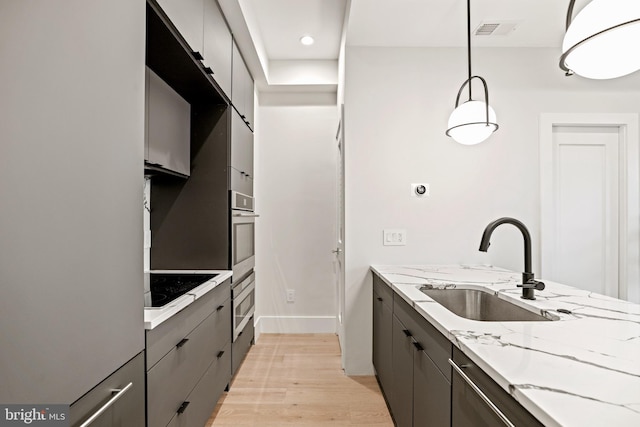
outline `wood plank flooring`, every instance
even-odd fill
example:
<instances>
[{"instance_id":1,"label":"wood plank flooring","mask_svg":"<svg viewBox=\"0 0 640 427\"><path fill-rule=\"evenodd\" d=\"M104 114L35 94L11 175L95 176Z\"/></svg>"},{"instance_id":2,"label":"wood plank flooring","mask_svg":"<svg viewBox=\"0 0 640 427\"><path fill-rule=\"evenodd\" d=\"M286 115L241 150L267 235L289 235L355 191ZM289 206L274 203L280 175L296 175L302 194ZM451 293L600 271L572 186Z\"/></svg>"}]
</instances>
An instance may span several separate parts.
<instances>
[{"instance_id":1,"label":"wood plank flooring","mask_svg":"<svg viewBox=\"0 0 640 427\"><path fill-rule=\"evenodd\" d=\"M347 377L341 369L339 342L334 334L262 334L257 344L252 347L237 374L229 392L223 393L206 427L243 426L373 426L394 426L376 380L373 376Z\"/></svg>"}]
</instances>

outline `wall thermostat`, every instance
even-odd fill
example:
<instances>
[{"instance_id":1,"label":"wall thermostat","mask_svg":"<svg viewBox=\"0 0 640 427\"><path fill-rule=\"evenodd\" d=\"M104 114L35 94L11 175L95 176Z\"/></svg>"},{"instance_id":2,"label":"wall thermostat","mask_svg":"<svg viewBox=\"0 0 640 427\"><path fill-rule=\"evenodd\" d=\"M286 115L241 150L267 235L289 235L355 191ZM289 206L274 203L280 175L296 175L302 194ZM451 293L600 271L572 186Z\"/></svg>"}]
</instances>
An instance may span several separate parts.
<instances>
[{"instance_id":1,"label":"wall thermostat","mask_svg":"<svg viewBox=\"0 0 640 427\"><path fill-rule=\"evenodd\" d=\"M420 198L424 197L428 197L430 194L430 189L429 184L421 183L415 183L411 184L411 195Z\"/></svg>"}]
</instances>

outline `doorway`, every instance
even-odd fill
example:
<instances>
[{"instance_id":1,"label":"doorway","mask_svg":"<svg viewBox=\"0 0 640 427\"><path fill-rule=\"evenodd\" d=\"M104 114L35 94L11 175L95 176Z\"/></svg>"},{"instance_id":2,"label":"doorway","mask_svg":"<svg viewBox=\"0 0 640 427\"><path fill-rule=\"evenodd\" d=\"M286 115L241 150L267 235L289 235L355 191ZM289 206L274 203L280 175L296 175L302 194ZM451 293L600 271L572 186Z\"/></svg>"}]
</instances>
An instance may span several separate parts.
<instances>
[{"instance_id":1,"label":"doorway","mask_svg":"<svg viewBox=\"0 0 640 427\"><path fill-rule=\"evenodd\" d=\"M621 299L637 299L640 295L637 284L639 262L638 247L640 232L638 225L638 119L637 115L543 114L540 121L541 165L541 265L542 277L579 288Z\"/></svg>"},{"instance_id":2,"label":"doorway","mask_svg":"<svg viewBox=\"0 0 640 427\"><path fill-rule=\"evenodd\" d=\"M332 251L335 255L336 307L337 305L336 329L341 349L341 356L342 366L344 369L345 363L344 329L345 293L345 243L344 239L345 235L344 230L345 217L344 166L344 105L340 105L340 119L336 136L337 151L336 172L336 249Z\"/></svg>"}]
</instances>

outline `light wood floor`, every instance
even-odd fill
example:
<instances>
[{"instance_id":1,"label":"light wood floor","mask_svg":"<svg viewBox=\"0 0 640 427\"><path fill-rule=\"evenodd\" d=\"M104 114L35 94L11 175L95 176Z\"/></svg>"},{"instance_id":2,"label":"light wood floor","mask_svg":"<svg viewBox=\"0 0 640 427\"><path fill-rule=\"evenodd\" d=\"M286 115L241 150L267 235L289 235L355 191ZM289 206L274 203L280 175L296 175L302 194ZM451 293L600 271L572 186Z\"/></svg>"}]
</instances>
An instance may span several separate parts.
<instances>
[{"instance_id":1,"label":"light wood floor","mask_svg":"<svg viewBox=\"0 0 640 427\"><path fill-rule=\"evenodd\" d=\"M339 342L334 334L262 334L257 344L252 347L237 374L229 392L223 394L206 427L239 426L364 426L394 426L374 376L346 377L341 368Z\"/></svg>"}]
</instances>

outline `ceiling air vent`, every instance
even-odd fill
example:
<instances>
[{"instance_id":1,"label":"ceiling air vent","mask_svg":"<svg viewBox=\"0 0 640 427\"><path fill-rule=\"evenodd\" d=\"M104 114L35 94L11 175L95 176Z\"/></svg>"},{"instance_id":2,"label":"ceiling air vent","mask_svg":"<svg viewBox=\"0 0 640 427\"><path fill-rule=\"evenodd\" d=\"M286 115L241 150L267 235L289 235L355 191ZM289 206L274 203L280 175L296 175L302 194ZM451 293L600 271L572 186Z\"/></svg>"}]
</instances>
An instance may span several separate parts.
<instances>
[{"instance_id":1,"label":"ceiling air vent","mask_svg":"<svg viewBox=\"0 0 640 427\"><path fill-rule=\"evenodd\" d=\"M507 35L514 31L520 22L520 21L499 21L483 22L474 30L474 35L479 36L502 36Z\"/></svg>"}]
</instances>

